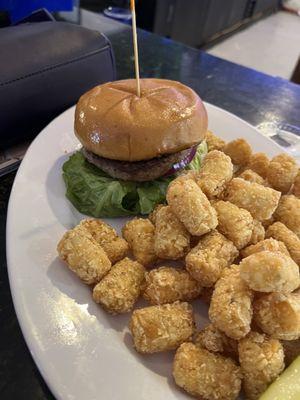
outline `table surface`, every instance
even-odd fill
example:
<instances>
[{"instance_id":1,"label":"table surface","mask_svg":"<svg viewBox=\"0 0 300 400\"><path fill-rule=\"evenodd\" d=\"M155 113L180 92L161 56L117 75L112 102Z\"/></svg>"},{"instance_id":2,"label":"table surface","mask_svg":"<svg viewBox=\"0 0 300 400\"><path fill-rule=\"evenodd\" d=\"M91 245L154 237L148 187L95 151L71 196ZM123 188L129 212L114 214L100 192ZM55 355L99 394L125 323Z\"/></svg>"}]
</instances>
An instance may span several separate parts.
<instances>
[{"instance_id":1,"label":"table surface","mask_svg":"<svg viewBox=\"0 0 300 400\"><path fill-rule=\"evenodd\" d=\"M244 67L229 62L147 32L139 31L138 35L139 39L141 73L141 77L157 77L178 80L190 86L199 93L202 99L230 111L255 126L271 123L277 124L284 123L300 126L300 86L277 77L272 77ZM14 173L0 179L0 330L0 400L47 399L54 399L40 375L25 344L14 310L8 281L5 251L5 230L7 206ZM109 37L114 49L117 67L118 79L133 77L133 59L132 52L131 31L129 27L90 12L82 11L82 25L101 31Z\"/></svg>"}]
</instances>

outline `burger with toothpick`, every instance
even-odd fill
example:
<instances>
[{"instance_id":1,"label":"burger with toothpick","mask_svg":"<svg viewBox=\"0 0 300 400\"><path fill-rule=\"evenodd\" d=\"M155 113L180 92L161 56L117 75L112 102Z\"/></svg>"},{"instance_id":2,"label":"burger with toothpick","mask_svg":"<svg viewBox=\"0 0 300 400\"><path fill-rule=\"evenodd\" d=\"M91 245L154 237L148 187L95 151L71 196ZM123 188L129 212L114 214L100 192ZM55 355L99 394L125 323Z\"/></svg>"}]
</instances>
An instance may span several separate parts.
<instances>
[{"instance_id":1,"label":"burger with toothpick","mask_svg":"<svg viewBox=\"0 0 300 400\"><path fill-rule=\"evenodd\" d=\"M63 175L67 190L66 196L80 212L95 217L114 217L150 213L157 204L165 201L165 194L168 184L184 169L198 169L202 158L206 151L205 136L207 129L207 112L199 96L190 88L176 81L160 79L139 79L138 62L135 62L137 78L106 83L95 87L81 96L76 107L74 128L75 134L82 146L63 166ZM135 58L137 61L137 44L135 48Z\"/></svg>"}]
</instances>

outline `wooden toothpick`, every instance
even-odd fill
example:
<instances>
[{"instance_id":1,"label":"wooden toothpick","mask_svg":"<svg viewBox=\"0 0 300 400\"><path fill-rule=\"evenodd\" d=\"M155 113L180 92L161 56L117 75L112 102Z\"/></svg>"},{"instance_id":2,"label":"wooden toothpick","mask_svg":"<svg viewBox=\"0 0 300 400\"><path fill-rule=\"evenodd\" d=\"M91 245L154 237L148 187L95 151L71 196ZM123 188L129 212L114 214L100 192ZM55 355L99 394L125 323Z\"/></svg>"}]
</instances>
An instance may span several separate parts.
<instances>
[{"instance_id":1,"label":"wooden toothpick","mask_svg":"<svg viewBox=\"0 0 300 400\"><path fill-rule=\"evenodd\" d=\"M135 0L131 0L130 2L132 15L132 23L133 37L134 53L135 67L136 85L137 95L139 98L141 94L140 85L139 66L138 50L137 33L136 21L135 4Z\"/></svg>"}]
</instances>

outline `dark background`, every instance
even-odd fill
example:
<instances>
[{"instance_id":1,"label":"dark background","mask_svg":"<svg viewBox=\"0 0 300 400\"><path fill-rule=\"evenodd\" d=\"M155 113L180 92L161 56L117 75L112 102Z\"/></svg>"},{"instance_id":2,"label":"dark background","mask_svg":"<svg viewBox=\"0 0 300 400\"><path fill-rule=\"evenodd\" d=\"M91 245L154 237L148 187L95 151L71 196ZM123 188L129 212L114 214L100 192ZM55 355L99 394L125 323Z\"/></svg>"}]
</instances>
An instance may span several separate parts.
<instances>
[{"instance_id":1,"label":"dark background","mask_svg":"<svg viewBox=\"0 0 300 400\"><path fill-rule=\"evenodd\" d=\"M191 46L199 48L213 43L223 37L243 27L256 20L277 10L280 6L280 0L145 0L136 0L137 23L140 28L154 32L181 42ZM81 0L82 7L95 12L102 12L106 7L113 6L121 6L126 7L129 2L125 0Z\"/></svg>"},{"instance_id":2,"label":"dark background","mask_svg":"<svg viewBox=\"0 0 300 400\"><path fill-rule=\"evenodd\" d=\"M200 48L208 47L223 39L234 32L279 9L281 5L281 0L136 0L137 22L138 27L178 41L193 47ZM129 7L130 0L80 0L80 7L98 13L102 13L104 9L110 6L121 7ZM0 1L0 27L10 25L9 15L1 9L1 0ZM5 0L3 4L9 1Z\"/></svg>"}]
</instances>

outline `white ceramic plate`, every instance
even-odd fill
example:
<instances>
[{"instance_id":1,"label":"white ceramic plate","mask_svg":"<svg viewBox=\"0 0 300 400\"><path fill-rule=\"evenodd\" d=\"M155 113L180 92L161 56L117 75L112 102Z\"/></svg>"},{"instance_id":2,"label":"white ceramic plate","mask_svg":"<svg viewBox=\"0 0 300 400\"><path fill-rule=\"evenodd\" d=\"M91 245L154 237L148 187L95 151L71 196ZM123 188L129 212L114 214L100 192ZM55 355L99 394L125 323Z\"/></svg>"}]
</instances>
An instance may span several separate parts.
<instances>
[{"instance_id":1,"label":"white ceramic plate","mask_svg":"<svg viewBox=\"0 0 300 400\"><path fill-rule=\"evenodd\" d=\"M148 356L140 356L133 349L127 326L129 316L110 316L92 301L90 289L79 281L57 258L56 245L65 231L77 224L83 216L74 209L64 196L65 189L61 174L61 167L71 152L80 146L73 134L73 107L51 122L32 143L20 167L12 189L9 205L7 227L7 257L10 282L16 312L29 349L39 369L48 385L57 399L69 400L162 400L185 399L189 397L175 387L171 375L173 352L159 354ZM210 129L218 135L228 141L242 136L247 139L255 151L264 151L271 157L283 150L273 142L263 136L251 126L228 112L211 105L207 104ZM194 301L198 324L202 325L206 319L205 307ZM107 221L119 230L125 219L112 219Z\"/></svg>"}]
</instances>

